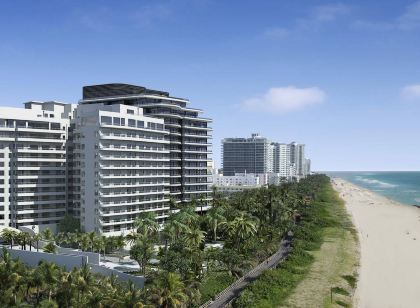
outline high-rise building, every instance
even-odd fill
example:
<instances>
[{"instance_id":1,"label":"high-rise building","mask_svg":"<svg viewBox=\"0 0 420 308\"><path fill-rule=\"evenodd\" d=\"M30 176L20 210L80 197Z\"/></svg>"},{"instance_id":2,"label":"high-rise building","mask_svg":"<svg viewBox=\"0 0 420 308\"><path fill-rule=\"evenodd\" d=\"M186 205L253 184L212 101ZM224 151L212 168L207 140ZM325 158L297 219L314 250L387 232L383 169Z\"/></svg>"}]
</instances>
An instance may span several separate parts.
<instances>
[{"instance_id":1,"label":"high-rise building","mask_svg":"<svg viewBox=\"0 0 420 308\"><path fill-rule=\"evenodd\" d=\"M106 85L87 86L83 88L83 96L76 114L81 114L90 108L104 112L108 108L114 107L110 116L113 122L104 127L98 113L96 125L102 125L92 130L98 130L103 134L98 136L98 148L101 161L97 169L101 181L98 188L106 182L108 186L119 185L134 185L129 191L127 186L118 189L123 193L120 197L109 189L102 188L98 190L98 198L93 195L91 201L99 202L98 213L93 213L97 218L106 212L107 218L102 218L96 224L97 231L112 234L131 229L136 214L145 210L152 210L158 213L159 222L162 222L169 210L169 197L178 202L186 202L196 199L199 203L197 210L208 210L208 200L211 200L210 158L211 119L200 117L201 110L188 107L189 100L169 96L167 92L152 90L138 86L123 84L104 84ZM92 202L86 204L75 204L73 212L77 213L79 207L83 226L90 231L95 221L84 224L86 217L92 217ZM81 203L89 201L84 196L90 188L86 182L80 182ZM106 167L104 151L108 151L112 165ZM140 179L146 175L155 178L155 182L150 183ZM106 138L115 140L112 145L108 140L107 147L113 146L112 152L104 147ZM118 212L122 203L127 201L127 196L132 199L127 206L123 205L123 211ZM75 126L76 137L83 125L83 121ZM139 122L143 122L150 126L141 127L132 125ZM116 147L125 147L126 154L120 154L121 150L115 150ZM103 209L104 202L113 207L108 210ZM84 215L83 210L90 208L90 213ZM114 118L120 118L119 124L114 124ZM95 174L91 172L84 177L89 178ZM121 171L121 166L127 166L126 171ZM103 179L103 174L108 174L107 181ZM107 171L103 168L114 169L114 172ZM76 142L81 146L87 142ZM104 136L105 132L113 136ZM135 177L135 184L130 177ZM119 178L114 178L118 172Z\"/></svg>"},{"instance_id":2,"label":"high-rise building","mask_svg":"<svg viewBox=\"0 0 420 308\"><path fill-rule=\"evenodd\" d=\"M273 158L274 164L274 171L275 173L279 173L281 177L287 178L288 177L292 174L291 171L290 150L290 144L280 143L273 143L274 149L274 154Z\"/></svg>"},{"instance_id":3,"label":"high-rise building","mask_svg":"<svg viewBox=\"0 0 420 308\"><path fill-rule=\"evenodd\" d=\"M273 160L274 148L272 142L266 138L262 137L257 134L252 134L251 138L226 138L222 140L222 153L223 175L228 176L233 176L237 173L253 173L257 174L273 172L273 166L274 168Z\"/></svg>"},{"instance_id":4,"label":"high-rise building","mask_svg":"<svg viewBox=\"0 0 420 308\"><path fill-rule=\"evenodd\" d=\"M226 138L222 140L222 155L223 175L230 176L240 173L250 173L263 174L276 173L271 178L283 178L290 179L294 178L298 179L304 177L308 174L306 165L305 150L305 145L293 142L289 144L273 142L254 133L251 138Z\"/></svg>"},{"instance_id":5,"label":"high-rise building","mask_svg":"<svg viewBox=\"0 0 420 308\"><path fill-rule=\"evenodd\" d=\"M132 230L134 221L140 212L154 211L160 224L167 217L169 209L169 174L170 168L168 131L164 130L164 120L145 116L142 109L138 107L119 104L106 105L99 103L82 105L76 109L74 125L71 132L72 174L72 195L69 206L73 215L79 217L82 229L88 232L93 231L107 235L117 235Z\"/></svg>"},{"instance_id":6,"label":"high-rise building","mask_svg":"<svg viewBox=\"0 0 420 308\"><path fill-rule=\"evenodd\" d=\"M305 155L305 145L303 144L297 144L296 142L292 142L290 145L290 161L293 166L294 166L295 170L295 175L298 177L302 177L306 176L306 172L305 163L306 162Z\"/></svg>"},{"instance_id":7,"label":"high-rise building","mask_svg":"<svg viewBox=\"0 0 420 308\"><path fill-rule=\"evenodd\" d=\"M0 107L0 225L18 227L26 227L37 231L47 228L55 230L58 222L63 219L66 212L67 180L66 155L66 145L71 117L75 106L54 101L48 102L32 102L25 103L25 108Z\"/></svg>"},{"instance_id":8,"label":"high-rise building","mask_svg":"<svg viewBox=\"0 0 420 308\"><path fill-rule=\"evenodd\" d=\"M107 235L119 235L132 229L134 220L139 213L146 211L155 212L159 223L163 222L169 213L170 197L179 203L196 199L198 203L197 211L207 210L211 194L210 162L211 146L211 119L201 117L202 110L189 107L186 99L171 97L169 93L126 84L107 84L83 87L83 97L78 106L53 102L27 102L24 108L0 108L0 205L0 225L56 230L57 224L67 212L79 218L83 231L93 231Z\"/></svg>"}]
</instances>

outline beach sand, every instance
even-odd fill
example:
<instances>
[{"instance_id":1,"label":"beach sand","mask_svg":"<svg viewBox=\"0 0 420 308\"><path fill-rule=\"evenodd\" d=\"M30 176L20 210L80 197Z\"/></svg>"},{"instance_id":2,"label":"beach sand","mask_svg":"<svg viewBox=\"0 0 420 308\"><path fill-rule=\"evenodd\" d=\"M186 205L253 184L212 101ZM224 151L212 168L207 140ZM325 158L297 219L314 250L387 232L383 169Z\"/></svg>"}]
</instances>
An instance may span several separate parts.
<instances>
[{"instance_id":1,"label":"beach sand","mask_svg":"<svg viewBox=\"0 0 420 308\"><path fill-rule=\"evenodd\" d=\"M413 206L404 205L340 179L333 179L333 186L339 192L341 197L345 200L347 209L351 215L359 236L361 254L358 283L354 299L354 306L363 308L412 307L420 307L420 209Z\"/></svg>"}]
</instances>

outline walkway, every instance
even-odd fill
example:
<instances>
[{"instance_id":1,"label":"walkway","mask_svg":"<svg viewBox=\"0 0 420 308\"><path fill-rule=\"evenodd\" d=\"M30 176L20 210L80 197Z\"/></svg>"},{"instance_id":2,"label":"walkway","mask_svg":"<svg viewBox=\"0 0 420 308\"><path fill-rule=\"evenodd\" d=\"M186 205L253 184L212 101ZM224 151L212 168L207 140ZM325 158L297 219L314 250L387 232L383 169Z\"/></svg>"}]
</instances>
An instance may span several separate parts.
<instances>
[{"instance_id":1,"label":"walkway","mask_svg":"<svg viewBox=\"0 0 420 308\"><path fill-rule=\"evenodd\" d=\"M275 268L280 262L284 260L288 253L290 249L290 240L282 240L280 249L277 252L261 263L245 275L236 281L231 285L216 296L214 301L209 301L201 306L199 308L215 308L224 307L231 302L240 295L240 294L247 286L249 284L256 280L262 273L263 271L268 269Z\"/></svg>"}]
</instances>

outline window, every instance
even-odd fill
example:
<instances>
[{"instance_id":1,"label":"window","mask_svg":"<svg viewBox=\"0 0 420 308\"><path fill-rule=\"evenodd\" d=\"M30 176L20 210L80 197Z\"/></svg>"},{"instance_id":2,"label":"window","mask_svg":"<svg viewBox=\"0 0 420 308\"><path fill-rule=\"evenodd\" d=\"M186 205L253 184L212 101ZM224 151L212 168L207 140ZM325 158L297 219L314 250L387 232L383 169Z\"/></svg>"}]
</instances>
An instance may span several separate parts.
<instances>
[{"instance_id":1,"label":"window","mask_svg":"<svg viewBox=\"0 0 420 308\"><path fill-rule=\"evenodd\" d=\"M123 118L121 118L121 126L125 126L125 119Z\"/></svg>"},{"instance_id":2,"label":"window","mask_svg":"<svg viewBox=\"0 0 420 308\"><path fill-rule=\"evenodd\" d=\"M136 121L132 119L128 119L128 126L131 127L135 127L136 125Z\"/></svg>"},{"instance_id":3,"label":"window","mask_svg":"<svg viewBox=\"0 0 420 308\"><path fill-rule=\"evenodd\" d=\"M101 123L104 124L108 125L112 125L112 118L107 116L101 116Z\"/></svg>"},{"instance_id":4,"label":"window","mask_svg":"<svg viewBox=\"0 0 420 308\"><path fill-rule=\"evenodd\" d=\"M120 122L120 118L114 117L113 120L113 125L115 125L120 126L121 120Z\"/></svg>"},{"instance_id":5,"label":"window","mask_svg":"<svg viewBox=\"0 0 420 308\"><path fill-rule=\"evenodd\" d=\"M137 121L137 127L139 128L143 128L144 126L144 122L142 121Z\"/></svg>"},{"instance_id":6,"label":"window","mask_svg":"<svg viewBox=\"0 0 420 308\"><path fill-rule=\"evenodd\" d=\"M134 110L128 109L127 110L127 114L134 114Z\"/></svg>"},{"instance_id":7,"label":"window","mask_svg":"<svg viewBox=\"0 0 420 308\"><path fill-rule=\"evenodd\" d=\"M51 123L51 130L60 130L60 123Z\"/></svg>"}]
</instances>

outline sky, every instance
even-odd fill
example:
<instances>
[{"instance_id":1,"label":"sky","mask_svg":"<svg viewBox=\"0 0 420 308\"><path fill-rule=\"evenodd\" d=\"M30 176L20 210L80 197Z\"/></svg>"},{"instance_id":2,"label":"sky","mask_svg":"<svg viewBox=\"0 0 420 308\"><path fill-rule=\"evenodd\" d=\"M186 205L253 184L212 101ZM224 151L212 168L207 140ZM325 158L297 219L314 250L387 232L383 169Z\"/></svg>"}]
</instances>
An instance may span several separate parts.
<instances>
[{"instance_id":1,"label":"sky","mask_svg":"<svg viewBox=\"0 0 420 308\"><path fill-rule=\"evenodd\" d=\"M213 157L217 165L221 164L220 139L227 137L246 137L255 132L276 141L305 143L307 156L312 159L312 170L420 170L420 1L345 1L341 2L319 1L215 1L211 0L133 1L80 1L74 0L38 1L0 0L0 106L22 106L23 102L31 100L56 100L76 104L81 97L83 86L111 82L131 83L170 92L173 96L191 99L191 107L204 109L203 116L213 118Z\"/></svg>"}]
</instances>

